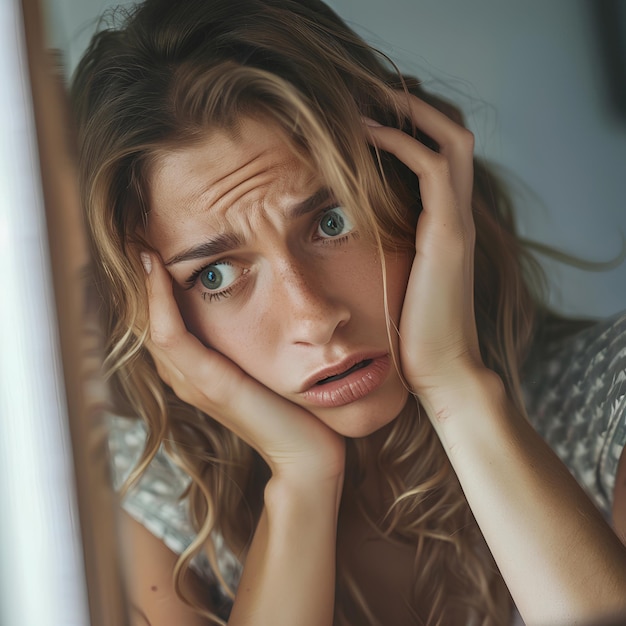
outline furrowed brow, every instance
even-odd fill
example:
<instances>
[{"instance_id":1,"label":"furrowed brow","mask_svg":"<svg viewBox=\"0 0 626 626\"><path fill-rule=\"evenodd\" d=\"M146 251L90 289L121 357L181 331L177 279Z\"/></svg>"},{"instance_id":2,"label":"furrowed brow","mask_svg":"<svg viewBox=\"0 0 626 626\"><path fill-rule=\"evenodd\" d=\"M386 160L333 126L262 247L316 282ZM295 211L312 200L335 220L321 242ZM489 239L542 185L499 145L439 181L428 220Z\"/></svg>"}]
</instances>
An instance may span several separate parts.
<instances>
[{"instance_id":1,"label":"furrowed brow","mask_svg":"<svg viewBox=\"0 0 626 626\"><path fill-rule=\"evenodd\" d=\"M326 187L322 187L311 196L293 207L289 212L290 218L295 219L301 217L319 209L323 205L333 200L334 195L330 189Z\"/></svg>"},{"instance_id":2,"label":"furrowed brow","mask_svg":"<svg viewBox=\"0 0 626 626\"><path fill-rule=\"evenodd\" d=\"M242 245L242 240L238 235L231 233L219 234L209 240L187 249L173 256L164 263L166 267L183 262L215 256L218 256L230 252Z\"/></svg>"},{"instance_id":3,"label":"furrowed brow","mask_svg":"<svg viewBox=\"0 0 626 626\"><path fill-rule=\"evenodd\" d=\"M243 241L237 234L231 233L224 233L217 235L209 240L195 246L189 248L173 256L164 263L166 267L180 263L225 254L243 245ZM295 219L301 217L319 209L322 205L333 200L334 196L331 190L325 187L322 187L312 195L296 205L289 212L290 219Z\"/></svg>"}]
</instances>

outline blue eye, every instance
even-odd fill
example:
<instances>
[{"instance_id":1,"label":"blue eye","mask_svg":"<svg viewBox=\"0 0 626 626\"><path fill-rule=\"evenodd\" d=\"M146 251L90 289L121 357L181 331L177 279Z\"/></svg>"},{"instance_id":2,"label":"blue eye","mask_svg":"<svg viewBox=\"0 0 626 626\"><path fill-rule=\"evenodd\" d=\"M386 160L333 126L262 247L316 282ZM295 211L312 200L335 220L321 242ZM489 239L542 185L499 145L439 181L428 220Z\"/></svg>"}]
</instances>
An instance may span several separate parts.
<instances>
[{"instance_id":1,"label":"blue eye","mask_svg":"<svg viewBox=\"0 0 626 626\"><path fill-rule=\"evenodd\" d=\"M341 207L334 207L324 213L319 223L317 234L323 238L336 237L349 232L353 230L354 226L345 212Z\"/></svg>"},{"instance_id":2,"label":"blue eye","mask_svg":"<svg viewBox=\"0 0 626 626\"><path fill-rule=\"evenodd\" d=\"M209 265L201 270L199 274L199 278L202 285L207 289L213 291L229 287L236 279L236 273L235 269L230 263L224 262L220 262Z\"/></svg>"}]
</instances>

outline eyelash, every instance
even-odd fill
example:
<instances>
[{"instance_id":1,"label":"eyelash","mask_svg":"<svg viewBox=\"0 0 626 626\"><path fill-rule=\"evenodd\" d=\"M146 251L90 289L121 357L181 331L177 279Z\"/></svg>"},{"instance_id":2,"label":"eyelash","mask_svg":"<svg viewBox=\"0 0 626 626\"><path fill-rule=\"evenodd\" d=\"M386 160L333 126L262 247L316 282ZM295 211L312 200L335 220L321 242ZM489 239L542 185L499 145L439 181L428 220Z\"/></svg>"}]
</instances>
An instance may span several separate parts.
<instances>
[{"instance_id":1,"label":"eyelash","mask_svg":"<svg viewBox=\"0 0 626 626\"><path fill-rule=\"evenodd\" d=\"M201 293L203 300L211 302L218 302L223 299L227 298L231 296L233 291L233 286L227 288L220 292L210 292L208 291Z\"/></svg>"},{"instance_id":2,"label":"eyelash","mask_svg":"<svg viewBox=\"0 0 626 626\"><path fill-rule=\"evenodd\" d=\"M188 290L192 288L195 284L201 272L205 270L211 264L207 264L193 271L191 275L185 280L186 288Z\"/></svg>"},{"instance_id":3,"label":"eyelash","mask_svg":"<svg viewBox=\"0 0 626 626\"><path fill-rule=\"evenodd\" d=\"M348 242L349 239L352 238L357 237L357 232L351 231L339 237L333 238L319 238L317 241L321 242L321 245L342 245Z\"/></svg>"}]
</instances>

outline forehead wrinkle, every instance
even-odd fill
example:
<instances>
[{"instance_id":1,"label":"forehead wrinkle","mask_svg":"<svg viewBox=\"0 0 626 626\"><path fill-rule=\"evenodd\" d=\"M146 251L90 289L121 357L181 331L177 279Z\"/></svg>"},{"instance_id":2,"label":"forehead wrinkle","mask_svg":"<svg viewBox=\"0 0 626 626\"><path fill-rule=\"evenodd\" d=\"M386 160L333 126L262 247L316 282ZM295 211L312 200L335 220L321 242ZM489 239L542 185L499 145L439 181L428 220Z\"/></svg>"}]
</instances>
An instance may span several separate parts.
<instances>
[{"instance_id":1,"label":"forehead wrinkle","mask_svg":"<svg viewBox=\"0 0 626 626\"><path fill-rule=\"evenodd\" d=\"M256 145L243 150L238 147L239 142L226 132L218 130L210 133L206 141L176 149L157 152L148 169L148 186L152 191L156 185L163 185L163 177L171 184L172 178L180 180L184 183L185 189L175 199L177 207L185 210L192 215L206 210L207 195L209 204L214 201L211 197L211 191L232 176L236 176L241 173L246 177L246 171L267 153L271 151L272 147L266 147L260 150ZM218 176L214 176L217 170Z\"/></svg>"},{"instance_id":2,"label":"forehead wrinkle","mask_svg":"<svg viewBox=\"0 0 626 626\"><path fill-rule=\"evenodd\" d=\"M266 202L266 198L264 194L263 196L247 201L243 199L235 205L232 205L225 209L221 216L220 232L229 232L245 241L252 241L272 223L272 230L276 230L278 225L274 222L277 216L279 223L284 222L284 216L282 211L278 211L274 214L271 208L270 203Z\"/></svg>"},{"instance_id":3,"label":"forehead wrinkle","mask_svg":"<svg viewBox=\"0 0 626 626\"><path fill-rule=\"evenodd\" d=\"M259 191L258 195L247 201L243 196L238 203L230 206L226 212L227 217L230 213L236 222L242 224L250 235L257 233L268 224L272 224L273 230L280 231L291 220L293 207L298 205L309 193L310 177L295 176L296 172L293 168L279 164L271 169L277 171L283 176L276 177L272 176L269 184L253 189Z\"/></svg>"},{"instance_id":4,"label":"forehead wrinkle","mask_svg":"<svg viewBox=\"0 0 626 626\"><path fill-rule=\"evenodd\" d=\"M254 237L254 232L277 218L274 228L280 229L290 215L290 207L301 201L318 177L312 168L296 157L287 144L274 138L269 144L234 141L230 138L221 137L198 146L198 151L194 148L164 153L154 163L151 189L160 195L152 205L165 221L177 214L186 222L185 214L191 219L202 218L202 228L217 234L238 233L244 238Z\"/></svg>"},{"instance_id":5,"label":"forehead wrinkle","mask_svg":"<svg viewBox=\"0 0 626 626\"><path fill-rule=\"evenodd\" d=\"M197 185L193 185L193 179L184 181L186 186L191 184L192 188L174 200L177 205L169 208L181 209L191 216L201 214L207 211L213 212L215 210L219 213L229 206L238 202L241 197L254 190L260 183L255 183L255 179L268 173L270 168L264 168L251 176L243 177L241 181L236 181L232 184L227 184L225 188L216 188L220 183L224 184L231 177L240 174L242 168L251 166L263 155L257 155L240 168L232 172L227 172L217 180L200 181Z\"/></svg>"},{"instance_id":6,"label":"forehead wrinkle","mask_svg":"<svg viewBox=\"0 0 626 626\"><path fill-rule=\"evenodd\" d=\"M312 173L299 171L296 165L284 158L271 163L234 187L229 188L210 202L208 210L215 218L227 223L235 231L246 232L251 235L262 226L263 222L272 221L272 213L285 223L290 215L290 208L300 200L303 191L311 186L315 178Z\"/></svg>"},{"instance_id":7,"label":"forehead wrinkle","mask_svg":"<svg viewBox=\"0 0 626 626\"><path fill-rule=\"evenodd\" d=\"M255 173L249 177L243 180L236 185L228 188L205 205L209 207L208 212L226 219L233 213L243 212L245 213L269 194L275 180L274 174L276 167L271 165Z\"/></svg>"}]
</instances>

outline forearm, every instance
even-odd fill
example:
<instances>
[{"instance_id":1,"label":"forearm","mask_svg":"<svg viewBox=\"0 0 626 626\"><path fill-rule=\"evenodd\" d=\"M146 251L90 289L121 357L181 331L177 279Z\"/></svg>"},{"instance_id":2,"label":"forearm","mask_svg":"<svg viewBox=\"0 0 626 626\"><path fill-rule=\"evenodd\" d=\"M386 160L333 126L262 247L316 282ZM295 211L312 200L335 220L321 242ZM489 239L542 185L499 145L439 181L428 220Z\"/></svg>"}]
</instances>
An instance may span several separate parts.
<instances>
[{"instance_id":1,"label":"forearm","mask_svg":"<svg viewBox=\"0 0 626 626\"><path fill-rule=\"evenodd\" d=\"M502 381L487 370L471 377L461 386L443 393L432 394L422 402L436 428L483 534L525 621L530 624L563 624L596 617L609 612L626 609L626 550L562 463L505 396Z\"/></svg>"},{"instance_id":2,"label":"forearm","mask_svg":"<svg viewBox=\"0 0 626 626\"><path fill-rule=\"evenodd\" d=\"M244 570L228 626L263 626L267 624L291 626L330 626L333 621L335 582L336 535L338 507L342 486L342 477L335 480L327 480L320 486L297 484L272 477L265 491L265 507L256 530L245 564Z\"/></svg>"}]
</instances>

